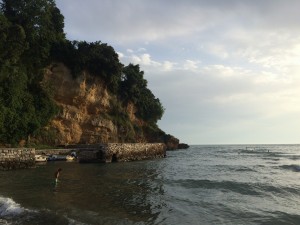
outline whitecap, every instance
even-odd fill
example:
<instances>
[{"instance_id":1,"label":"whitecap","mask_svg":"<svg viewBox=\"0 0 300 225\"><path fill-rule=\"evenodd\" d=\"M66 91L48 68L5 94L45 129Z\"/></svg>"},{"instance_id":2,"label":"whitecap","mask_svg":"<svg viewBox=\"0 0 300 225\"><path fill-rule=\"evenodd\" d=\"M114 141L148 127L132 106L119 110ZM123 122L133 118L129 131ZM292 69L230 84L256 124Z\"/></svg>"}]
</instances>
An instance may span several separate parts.
<instances>
[{"instance_id":1,"label":"whitecap","mask_svg":"<svg viewBox=\"0 0 300 225\"><path fill-rule=\"evenodd\" d=\"M0 216L6 217L9 216L16 216L22 214L26 209L20 206L21 205L12 200L14 199L2 197L0 195Z\"/></svg>"}]
</instances>

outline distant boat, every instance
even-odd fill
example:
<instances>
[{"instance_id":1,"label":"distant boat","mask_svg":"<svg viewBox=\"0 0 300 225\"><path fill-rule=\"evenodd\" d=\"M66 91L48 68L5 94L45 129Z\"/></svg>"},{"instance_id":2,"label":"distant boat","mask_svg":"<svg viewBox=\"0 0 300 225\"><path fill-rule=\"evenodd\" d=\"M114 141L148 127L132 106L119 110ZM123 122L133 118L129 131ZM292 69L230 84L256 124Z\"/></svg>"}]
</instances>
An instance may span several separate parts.
<instances>
[{"instance_id":1,"label":"distant boat","mask_svg":"<svg viewBox=\"0 0 300 225\"><path fill-rule=\"evenodd\" d=\"M35 162L46 162L47 161L47 157L42 155L35 155Z\"/></svg>"}]
</instances>

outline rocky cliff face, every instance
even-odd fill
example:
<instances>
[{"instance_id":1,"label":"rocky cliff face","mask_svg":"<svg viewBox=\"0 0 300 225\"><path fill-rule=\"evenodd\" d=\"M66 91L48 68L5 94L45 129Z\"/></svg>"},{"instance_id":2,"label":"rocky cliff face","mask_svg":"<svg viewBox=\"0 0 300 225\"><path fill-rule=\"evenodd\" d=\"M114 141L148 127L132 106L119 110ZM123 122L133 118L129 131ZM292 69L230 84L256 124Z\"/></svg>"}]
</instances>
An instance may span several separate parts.
<instances>
[{"instance_id":1,"label":"rocky cliff face","mask_svg":"<svg viewBox=\"0 0 300 225\"><path fill-rule=\"evenodd\" d=\"M79 143L97 143L118 142L118 130L115 124L105 116L109 110L111 97L108 93L106 88L101 80L86 73L83 73L75 79L72 76L68 68L61 64L58 64L51 67L47 72L43 81L44 85L51 89L54 94L53 96L56 103L60 108L60 112L58 116L52 120L51 124L46 129L55 133L54 144L61 145Z\"/></svg>"},{"instance_id":2,"label":"rocky cliff face","mask_svg":"<svg viewBox=\"0 0 300 225\"><path fill-rule=\"evenodd\" d=\"M178 149L179 140L170 135L166 135L163 131L155 132L147 132L146 124L135 116L136 109L133 104L129 104L123 109L128 116L129 120L127 127L121 126L114 121L110 116L112 111L113 103L117 101L115 96L111 96L102 80L96 77L84 72L78 77L74 78L67 67L62 64L55 64L48 68L43 81L43 86L53 93L53 98L60 109L59 115L53 119L49 125L45 128L46 134L43 138L42 142L52 145L87 144L118 142L165 142L168 149ZM130 134L130 139L127 138Z\"/></svg>"}]
</instances>

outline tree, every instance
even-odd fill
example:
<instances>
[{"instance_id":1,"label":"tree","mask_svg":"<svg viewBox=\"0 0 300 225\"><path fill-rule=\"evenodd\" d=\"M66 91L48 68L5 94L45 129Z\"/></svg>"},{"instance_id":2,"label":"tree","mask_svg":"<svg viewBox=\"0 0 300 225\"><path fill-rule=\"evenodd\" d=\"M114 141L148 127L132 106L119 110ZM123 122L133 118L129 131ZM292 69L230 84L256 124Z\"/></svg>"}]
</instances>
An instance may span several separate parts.
<instances>
[{"instance_id":1,"label":"tree","mask_svg":"<svg viewBox=\"0 0 300 225\"><path fill-rule=\"evenodd\" d=\"M137 65L129 64L129 65L123 68L123 72L121 86L121 94L120 94L124 101L128 102L129 101L133 102L135 104L138 102L141 97L141 91L147 87L147 82L144 78L144 72L139 70L140 69L139 65Z\"/></svg>"},{"instance_id":2,"label":"tree","mask_svg":"<svg viewBox=\"0 0 300 225\"><path fill-rule=\"evenodd\" d=\"M16 143L22 139L26 139L28 135L32 134L40 128L46 125L51 117L57 113L57 108L46 91L41 87L40 82L43 77L43 70L49 59L50 48L52 44L64 37L63 28L63 18L53 1L47 0L3 0L1 4L0 19L0 141L7 143Z\"/></svg>"},{"instance_id":3,"label":"tree","mask_svg":"<svg viewBox=\"0 0 300 225\"><path fill-rule=\"evenodd\" d=\"M136 115L140 118L152 123L156 123L162 116L164 112L164 109L160 102L160 100L154 96L152 92L147 87L147 81L143 78L144 72L140 70L139 65L130 64L123 68L122 83L121 81L120 95L124 102L129 103L127 102L132 102L136 105L138 110Z\"/></svg>"},{"instance_id":4,"label":"tree","mask_svg":"<svg viewBox=\"0 0 300 225\"><path fill-rule=\"evenodd\" d=\"M115 94L117 92L121 78L121 74L123 65L119 62L118 55L112 47L99 41L89 43L85 41L80 42L76 41L71 42L69 41L61 41L53 46L51 53L52 59L63 62L71 69L72 73L76 76L84 70L88 71L91 75L96 76L102 78L110 91Z\"/></svg>"},{"instance_id":5,"label":"tree","mask_svg":"<svg viewBox=\"0 0 300 225\"><path fill-rule=\"evenodd\" d=\"M1 129L0 136L1 141L8 143L15 143L22 138L26 137L28 132L27 125L28 120L30 120L29 115L32 114L33 107L32 107L32 97L27 91L27 77L24 72L24 68L15 65L13 66L7 66L2 69L0 75L0 83L1 81L0 94L1 123L0 125Z\"/></svg>"},{"instance_id":6,"label":"tree","mask_svg":"<svg viewBox=\"0 0 300 225\"><path fill-rule=\"evenodd\" d=\"M64 18L55 4L53 0L2 0L1 9L4 15L13 25L17 25L22 27L26 35L26 40L29 46L29 47L23 56L23 61L28 65L32 65L32 70L46 66L48 62L51 45L55 42L62 40L65 36L63 31L64 25Z\"/></svg>"},{"instance_id":7,"label":"tree","mask_svg":"<svg viewBox=\"0 0 300 225\"><path fill-rule=\"evenodd\" d=\"M3 14L0 13L0 70L4 65L11 64L16 64L20 59L20 58L24 52L27 48L27 43L25 39L26 37L25 33L22 27L18 25L12 25Z\"/></svg>"}]
</instances>

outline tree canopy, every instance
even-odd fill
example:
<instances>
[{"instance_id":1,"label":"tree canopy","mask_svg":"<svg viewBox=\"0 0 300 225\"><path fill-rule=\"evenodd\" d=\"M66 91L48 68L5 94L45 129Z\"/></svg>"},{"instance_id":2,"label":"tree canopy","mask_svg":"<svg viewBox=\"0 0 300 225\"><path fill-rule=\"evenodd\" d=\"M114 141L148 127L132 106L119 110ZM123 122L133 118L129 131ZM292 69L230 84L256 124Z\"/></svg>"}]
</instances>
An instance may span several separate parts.
<instances>
[{"instance_id":1,"label":"tree canopy","mask_svg":"<svg viewBox=\"0 0 300 225\"><path fill-rule=\"evenodd\" d=\"M41 87L40 82L43 76L43 69L49 62L50 49L52 44L64 38L63 27L63 18L53 1L47 0L3 0L1 4L0 17L0 119L0 141L6 143L11 143L16 144L20 139L25 139L41 127L45 126L51 117L56 114L57 108L48 93Z\"/></svg>"},{"instance_id":2,"label":"tree canopy","mask_svg":"<svg viewBox=\"0 0 300 225\"><path fill-rule=\"evenodd\" d=\"M99 41L89 43L85 41L71 41L65 40L55 44L52 49L52 56L53 60L59 61L64 63L70 68L72 72L75 76L81 73L82 71L87 70L91 75L101 77L105 82L109 90L113 93L117 93L121 77L121 74L123 65L119 61L118 56L114 49L110 46Z\"/></svg>"},{"instance_id":3,"label":"tree canopy","mask_svg":"<svg viewBox=\"0 0 300 225\"><path fill-rule=\"evenodd\" d=\"M120 95L124 102L132 102L136 105L138 110L136 116L144 120L155 123L161 118L164 112L164 109L159 99L155 97L151 90L147 88L147 80L144 79L144 72L140 70L139 65L130 64L123 68L123 72L122 79L120 87Z\"/></svg>"}]
</instances>

